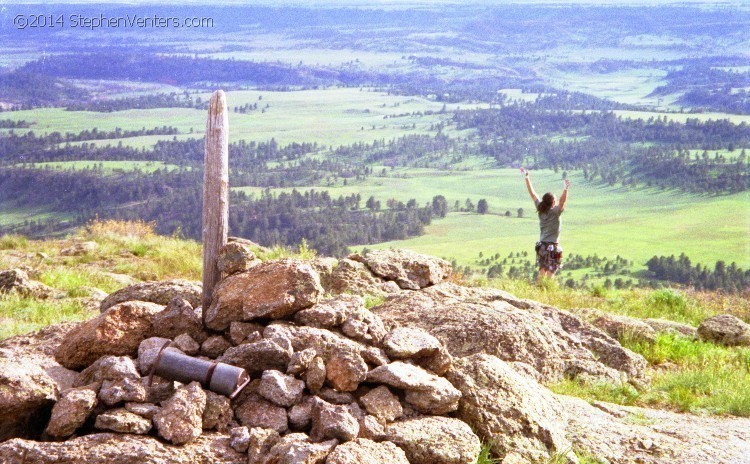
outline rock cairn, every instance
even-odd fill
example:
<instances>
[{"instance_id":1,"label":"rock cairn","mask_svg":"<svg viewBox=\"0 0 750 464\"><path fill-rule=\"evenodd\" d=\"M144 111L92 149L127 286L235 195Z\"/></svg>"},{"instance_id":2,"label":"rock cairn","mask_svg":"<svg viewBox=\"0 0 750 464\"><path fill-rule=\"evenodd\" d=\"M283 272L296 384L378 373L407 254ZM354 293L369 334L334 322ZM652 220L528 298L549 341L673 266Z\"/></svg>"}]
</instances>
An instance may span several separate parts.
<instances>
[{"instance_id":1,"label":"rock cairn","mask_svg":"<svg viewBox=\"0 0 750 464\"><path fill-rule=\"evenodd\" d=\"M231 449L247 456L247 463L322 463L387 462L474 463L480 451L480 440L465 422L448 416L457 410L462 393L442 376L451 368L452 358L441 341L423 329L406 327L386 328L381 318L366 308L363 296L325 293L319 270L328 271L324 263L288 259L260 262L247 246L234 242L227 245L219 263L227 276L216 287L210 308L196 307L195 289L185 282L137 284L110 295L102 304L102 314L68 331L53 353L60 366L78 372L72 386L60 393L43 432L46 439L57 440L103 432L156 436L174 445L189 445L211 430L228 435ZM233 401L196 382L184 384L149 375L161 348L245 368L253 380ZM354 267L377 261L380 274L390 276L374 291L418 289L446 280L451 271L449 263L436 259L416 259L413 254L390 252L388 258L352 256Z\"/></svg>"},{"instance_id":2,"label":"rock cairn","mask_svg":"<svg viewBox=\"0 0 750 464\"><path fill-rule=\"evenodd\" d=\"M102 463L375 464L387 463L475 464L483 441L502 462L543 462L550 459L577 462L566 426L571 420L566 405L542 384L571 376L637 384L644 382L645 359L621 347L612 337L569 313L494 289L467 288L450 282L451 266L443 260L402 250L380 250L336 260L331 258L259 260L252 251L253 243L232 240L220 254L219 267L224 274L208 308L199 308L201 285L181 280L133 284L103 299L99 316L78 324L62 324L0 342L0 462L40 464L70 462ZM245 368L253 381L232 400L196 382L184 384L149 374L162 347L189 355Z\"/></svg>"}]
</instances>

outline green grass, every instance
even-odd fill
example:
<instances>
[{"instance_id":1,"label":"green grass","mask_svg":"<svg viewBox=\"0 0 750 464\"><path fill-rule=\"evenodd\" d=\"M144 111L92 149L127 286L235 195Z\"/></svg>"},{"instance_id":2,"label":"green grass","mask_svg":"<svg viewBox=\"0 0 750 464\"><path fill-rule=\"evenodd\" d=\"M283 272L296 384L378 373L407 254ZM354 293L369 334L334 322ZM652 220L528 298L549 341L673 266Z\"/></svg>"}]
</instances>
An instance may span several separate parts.
<instances>
[{"instance_id":1,"label":"green grass","mask_svg":"<svg viewBox=\"0 0 750 464\"><path fill-rule=\"evenodd\" d=\"M727 414L750 417L750 349L720 346L700 341L695 341L669 334L659 334L655 343L632 340L623 341L624 346L644 356L653 367L671 363L668 367L651 368L652 377L650 385L641 391L628 384L615 384L604 382L584 382L576 380L566 380L550 387L556 393L621 404L665 408L694 413Z\"/></svg>"},{"instance_id":2,"label":"green grass","mask_svg":"<svg viewBox=\"0 0 750 464\"><path fill-rule=\"evenodd\" d=\"M38 300L26 298L13 294L0 296L0 338L3 339L13 335L33 331L52 324L69 321L78 321L86 319L94 315L92 311L86 309L80 301L68 299L56 300Z\"/></svg>"},{"instance_id":3,"label":"green grass","mask_svg":"<svg viewBox=\"0 0 750 464\"><path fill-rule=\"evenodd\" d=\"M366 88L333 88L285 92L259 91L231 91L226 94L229 107L230 142L242 140L267 141L273 138L281 145L293 142L316 142L330 146L348 145L352 143L394 138L411 133L427 133L431 125L449 117L449 113L422 117L409 116L384 119L384 117L428 110L438 112L444 104L419 97L389 95ZM165 125L176 127L180 132L178 139L204 136L206 110L183 108L138 109L104 113L81 111L70 112L60 108L41 108L30 110L9 112L3 117L34 122L30 129L38 134L57 131L77 133L84 129L96 128L101 131L112 131L118 127L125 131ZM99 146L114 145L122 141L123 145L139 148L152 146L159 140L172 140L174 135L148 136L86 142ZM247 114L235 113L230 108L257 102L260 109ZM205 102L211 94L200 94ZM270 105L263 114L260 110L266 104ZM459 106L448 104L449 110ZM477 106L464 104L462 108ZM14 130L20 134L24 130Z\"/></svg>"}]
</instances>

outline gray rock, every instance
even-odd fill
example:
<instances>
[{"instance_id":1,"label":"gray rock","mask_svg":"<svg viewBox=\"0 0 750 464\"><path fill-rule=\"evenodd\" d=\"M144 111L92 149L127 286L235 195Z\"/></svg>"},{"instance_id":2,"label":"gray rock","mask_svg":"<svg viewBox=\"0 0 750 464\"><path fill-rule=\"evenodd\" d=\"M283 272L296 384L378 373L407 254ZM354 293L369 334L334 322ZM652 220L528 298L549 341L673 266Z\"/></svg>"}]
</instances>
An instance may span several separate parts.
<instances>
[{"instance_id":1,"label":"gray rock","mask_svg":"<svg viewBox=\"0 0 750 464\"><path fill-rule=\"evenodd\" d=\"M362 263L349 259L341 259L326 280L325 285L326 291L336 294L347 294L384 296L390 294L399 292L401 288L394 282L388 282L383 279L376 276Z\"/></svg>"},{"instance_id":2,"label":"gray rock","mask_svg":"<svg viewBox=\"0 0 750 464\"><path fill-rule=\"evenodd\" d=\"M101 311L104 312L109 308L123 302L134 301L150 302L165 306L174 298L181 298L187 300L193 308L200 305L200 300L202 289L202 285L198 282L176 279L177 280L144 282L131 285L123 288L111 294L101 302ZM181 330L179 333L185 332L185 330Z\"/></svg>"},{"instance_id":3,"label":"gray rock","mask_svg":"<svg viewBox=\"0 0 750 464\"><path fill-rule=\"evenodd\" d=\"M343 294L336 297L322 301L307 309L300 311L295 314L294 319L298 324L321 328L334 328L343 324L351 314L353 314L360 309L364 309L364 300L359 296Z\"/></svg>"},{"instance_id":4,"label":"gray rock","mask_svg":"<svg viewBox=\"0 0 750 464\"><path fill-rule=\"evenodd\" d=\"M349 407L345 405L333 405L323 400L315 398L312 403L312 423L311 438L316 441L327 439L336 439L343 442L351 440L357 437L359 433L359 423L356 418L352 415Z\"/></svg>"},{"instance_id":5,"label":"gray rock","mask_svg":"<svg viewBox=\"0 0 750 464\"><path fill-rule=\"evenodd\" d=\"M119 408L104 412L96 417L95 426L97 429L114 431L114 432L140 435L148 433L152 427L151 421L141 416L130 412L123 408Z\"/></svg>"},{"instance_id":6,"label":"gray rock","mask_svg":"<svg viewBox=\"0 0 750 464\"><path fill-rule=\"evenodd\" d=\"M218 361L234 365L245 369L250 373L260 373L267 370L274 370L285 371L292 355L292 351L290 347L281 345L277 340L264 339L257 342L244 344L229 348L218 359Z\"/></svg>"},{"instance_id":7,"label":"gray rock","mask_svg":"<svg viewBox=\"0 0 750 464\"><path fill-rule=\"evenodd\" d=\"M697 336L697 332L696 328L690 325L680 323L673 321L661 319L644 319L644 322L650 326L658 333L670 333L690 338L694 338Z\"/></svg>"},{"instance_id":8,"label":"gray rock","mask_svg":"<svg viewBox=\"0 0 750 464\"><path fill-rule=\"evenodd\" d=\"M625 338L630 338L653 343L656 339L656 331L642 320L625 316L612 314L604 314L593 321L593 325L599 328L615 339L622 340Z\"/></svg>"},{"instance_id":9,"label":"gray rock","mask_svg":"<svg viewBox=\"0 0 750 464\"><path fill-rule=\"evenodd\" d=\"M165 309L156 315L153 320L153 329L150 335L173 339L182 334L187 334L200 344L208 337L208 335L203 325L201 308L197 306L200 300L199 295L197 300L192 296L188 299L177 296L168 300Z\"/></svg>"},{"instance_id":10,"label":"gray rock","mask_svg":"<svg viewBox=\"0 0 750 464\"><path fill-rule=\"evenodd\" d=\"M326 378L335 389L341 391L354 391L358 388L359 384L366 379L369 368L359 353L350 351L341 350L336 352L331 355L325 365L326 374Z\"/></svg>"},{"instance_id":11,"label":"gray rock","mask_svg":"<svg viewBox=\"0 0 750 464\"><path fill-rule=\"evenodd\" d=\"M215 330L226 330L232 321L247 321L259 318L281 319L289 316L316 303L323 292L318 275L311 266L303 261L291 259L283 259L263 263L245 272L232 275L221 281L214 290L212 305L206 310L205 319L206 326Z\"/></svg>"},{"instance_id":12,"label":"gray rock","mask_svg":"<svg viewBox=\"0 0 750 464\"><path fill-rule=\"evenodd\" d=\"M228 275L235 274L239 272L244 272L261 263L253 252L250 247L238 242L230 242L223 246L219 251L219 255L217 261L217 266L219 271Z\"/></svg>"},{"instance_id":13,"label":"gray rock","mask_svg":"<svg viewBox=\"0 0 750 464\"><path fill-rule=\"evenodd\" d=\"M202 343L200 353L204 356L214 359L222 355L228 349L233 345L222 336L210 336Z\"/></svg>"},{"instance_id":14,"label":"gray rock","mask_svg":"<svg viewBox=\"0 0 750 464\"><path fill-rule=\"evenodd\" d=\"M491 354L507 361L522 361L532 366L542 375L544 382L553 382L581 374L609 381L618 382L644 378L647 363L643 357L623 348L616 340L572 314L552 307L521 299L500 290L464 287L450 283L443 283L415 292L402 292L372 310L390 327L419 327L429 332L443 343L452 356L461 357L479 353Z\"/></svg>"},{"instance_id":15,"label":"gray rock","mask_svg":"<svg viewBox=\"0 0 750 464\"><path fill-rule=\"evenodd\" d=\"M125 356L117 356L107 355L98 359L92 364L81 372L73 385L77 387L88 385L95 383L100 383L106 380L121 380L126 378L139 379L140 375L132 358Z\"/></svg>"},{"instance_id":16,"label":"gray rock","mask_svg":"<svg viewBox=\"0 0 750 464\"><path fill-rule=\"evenodd\" d=\"M316 392L320 391L324 384L327 374L324 360L317 355L311 362L306 372L305 381L308 388L311 392Z\"/></svg>"},{"instance_id":17,"label":"gray rock","mask_svg":"<svg viewBox=\"0 0 750 464\"><path fill-rule=\"evenodd\" d=\"M422 413L442 415L457 410L461 393L456 389L445 379L428 372L420 367L399 361L396 361L387 365L378 367L369 372L367 382L379 383L406 390L405 401Z\"/></svg>"},{"instance_id":18,"label":"gray rock","mask_svg":"<svg viewBox=\"0 0 750 464\"><path fill-rule=\"evenodd\" d=\"M243 453L247 453L250 441L250 436L249 429L244 426L237 426L239 427L234 427L229 430L230 436L230 446L238 452Z\"/></svg>"},{"instance_id":19,"label":"gray rock","mask_svg":"<svg viewBox=\"0 0 750 464\"><path fill-rule=\"evenodd\" d=\"M97 394L95 390L89 387L80 387L67 390L62 393L60 398L52 409L52 413L46 428L45 432L51 436L61 438L65 438L71 436L79 428L84 424L97 404Z\"/></svg>"},{"instance_id":20,"label":"gray rock","mask_svg":"<svg viewBox=\"0 0 750 464\"><path fill-rule=\"evenodd\" d=\"M355 401L355 398L353 394L349 392L337 391L331 388L323 387L317 392L317 396L322 399L330 403L335 404L349 404Z\"/></svg>"},{"instance_id":21,"label":"gray rock","mask_svg":"<svg viewBox=\"0 0 750 464\"><path fill-rule=\"evenodd\" d=\"M294 433L285 436L278 441L270 450L264 459L258 462L265 464L323 464L328 455L338 443L335 439L318 443L311 443L308 436L300 433Z\"/></svg>"},{"instance_id":22,"label":"gray rock","mask_svg":"<svg viewBox=\"0 0 750 464\"><path fill-rule=\"evenodd\" d=\"M229 428L229 424L232 420L234 415L229 398L210 391L205 390L206 398L206 406L203 412L202 419L202 428L205 430L217 430L221 432L226 432Z\"/></svg>"},{"instance_id":23,"label":"gray rock","mask_svg":"<svg viewBox=\"0 0 750 464\"><path fill-rule=\"evenodd\" d=\"M279 433L275 430L258 427L248 429L249 436L247 454L248 452L248 464L262 464L267 456L272 447L278 443L280 439Z\"/></svg>"},{"instance_id":24,"label":"gray rock","mask_svg":"<svg viewBox=\"0 0 750 464\"><path fill-rule=\"evenodd\" d=\"M567 419L564 409L550 391L538 384L534 378L519 373L508 364L492 355L477 354L469 357L457 359L447 377L462 393L457 416L475 429L492 448L493 453L502 458L508 456L509 462L531 461L547 461L552 456L569 455L573 445L566 439L565 426Z\"/></svg>"},{"instance_id":25,"label":"gray rock","mask_svg":"<svg viewBox=\"0 0 750 464\"><path fill-rule=\"evenodd\" d=\"M305 383L289 375L286 375L274 369L263 372L260 384L257 391L259 395L277 405L289 408L301 400L303 391L305 387Z\"/></svg>"},{"instance_id":26,"label":"gray rock","mask_svg":"<svg viewBox=\"0 0 750 464\"><path fill-rule=\"evenodd\" d=\"M354 254L348 257L353 260L361 262L367 266L374 274L391 281L395 281L402 289L418 290L425 287L437 284L451 276L452 268L450 263L442 259L401 249L384 249L371 251L364 255Z\"/></svg>"},{"instance_id":27,"label":"gray rock","mask_svg":"<svg viewBox=\"0 0 750 464\"><path fill-rule=\"evenodd\" d=\"M422 417L393 423L386 426L386 439L400 447L404 451L409 462L414 463L449 464L473 464L477 461L481 448L481 444L479 439L467 424L457 419L442 417Z\"/></svg>"},{"instance_id":28,"label":"gray rock","mask_svg":"<svg viewBox=\"0 0 750 464\"><path fill-rule=\"evenodd\" d=\"M252 334L258 334L262 337L264 326L260 324L247 322L232 321L229 330L229 336L231 341L235 346L243 343L247 343L248 337Z\"/></svg>"},{"instance_id":29,"label":"gray rock","mask_svg":"<svg viewBox=\"0 0 750 464\"><path fill-rule=\"evenodd\" d=\"M146 389L142 383L140 378L126 378L118 380L104 380L100 390L98 396L102 403L108 406L113 406L121 402L144 402L147 398L147 393Z\"/></svg>"},{"instance_id":30,"label":"gray rock","mask_svg":"<svg viewBox=\"0 0 750 464\"><path fill-rule=\"evenodd\" d=\"M317 354L316 350L312 348L309 348L304 350L293 353L293 354L287 368L287 374L298 375L306 371L313 359Z\"/></svg>"},{"instance_id":31,"label":"gray rock","mask_svg":"<svg viewBox=\"0 0 750 464\"><path fill-rule=\"evenodd\" d=\"M326 460L326 464L409 464L405 452L391 442L378 443L368 439L360 438L352 441L344 443L336 447Z\"/></svg>"},{"instance_id":32,"label":"gray rock","mask_svg":"<svg viewBox=\"0 0 750 464\"><path fill-rule=\"evenodd\" d=\"M41 367L33 363L17 361L0 357L0 441L16 437L23 437L29 434L29 425L33 423L43 423L58 396L57 384Z\"/></svg>"},{"instance_id":33,"label":"gray rock","mask_svg":"<svg viewBox=\"0 0 750 464\"><path fill-rule=\"evenodd\" d=\"M60 292L40 282L30 279L27 273L21 269L9 269L11 270L0 271L0 294L5 293L16 293L25 297L30 297L38 299L45 299L60 296Z\"/></svg>"},{"instance_id":34,"label":"gray rock","mask_svg":"<svg viewBox=\"0 0 750 464\"><path fill-rule=\"evenodd\" d=\"M702 340L730 346L750 346L750 325L738 318L729 314L723 314L708 318L701 323L697 329L697 335Z\"/></svg>"},{"instance_id":35,"label":"gray rock","mask_svg":"<svg viewBox=\"0 0 750 464\"><path fill-rule=\"evenodd\" d=\"M181 351L187 355L193 356L199 353L201 347L199 343L192 338L189 334L184 333L174 338L174 346Z\"/></svg>"},{"instance_id":36,"label":"gray rock","mask_svg":"<svg viewBox=\"0 0 750 464\"><path fill-rule=\"evenodd\" d=\"M191 442L201 435L203 422L202 416L206 406L206 394L198 382L193 382L188 385L180 387L171 398L164 402L161 410L154 416L153 421L159 436L175 444L182 444Z\"/></svg>"},{"instance_id":37,"label":"gray rock","mask_svg":"<svg viewBox=\"0 0 750 464\"><path fill-rule=\"evenodd\" d=\"M239 405L235 407L235 413L241 424L250 427L259 427L274 430L279 433L285 433L288 429L288 421L286 409L270 402L253 393L247 396Z\"/></svg>"},{"instance_id":38,"label":"gray rock","mask_svg":"<svg viewBox=\"0 0 750 464\"><path fill-rule=\"evenodd\" d=\"M386 386L379 386L361 397L360 401L369 413L386 421L391 422L403 415L403 409L397 396L392 393Z\"/></svg>"},{"instance_id":39,"label":"gray rock","mask_svg":"<svg viewBox=\"0 0 750 464\"><path fill-rule=\"evenodd\" d=\"M57 362L70 369L80 369L88 366L101 357L106 355L125 356L135 357L139 345L151 330L153 316L161 311L162 307L153 303L138 301L132 301L115 305L96 317L80 324L71 330L56 349L54 355Z\"/></svg>"},{"instance_id":40,"label":"gray rock","mask_svg":"<svg viewBox=\"0 0 750 464\"><path fill-rule=\"evenodd\" d=\"M85 255L93 252L98 250L99 246L96 242L90 241L84 241L82 242L75 242L70 246L61 250L60 253L61 256L76 256Z\"/></svg>"},{"instance_id":41,"label":"gray rock","mask_svg":"<svg viewBox=\"0 0 750 464\"><path fill-rule=\"evenodd\" d=\"M228 437L215 433L206 433L191 443L180 446L172 446L152 436L112 433L96 433L60 442L42 442L16 439L0 443L0 462L9 463L57 464L70 463L105 464L133 464L138 463L169 464L244 464L248 456L238 453L230 447Z\"/></svg>"},{"instance_id":42,"label":"gray rock","mask_svg":"<svg viewBox=\"0 0 750 464\"><path fill-rule=\"evenodd\" d=\"M298 403L291 407L288 411L288 419L290 427L295 430L301 430L306 429L310 426L312 418L312 401L313 397L308 396Z\"/></svg>"},{"instance_id":43,"label":"gray rock","mask_svg":"<svg viewBox=\"0 0 750 464\"><path fill-rule=\"evenodd\" d=\"M143 417L147 419L151 419L158 413L161 408L153 403L143 403L129 402L124 405L126 410L133 413Z\"/></svg>"}]
</instances>

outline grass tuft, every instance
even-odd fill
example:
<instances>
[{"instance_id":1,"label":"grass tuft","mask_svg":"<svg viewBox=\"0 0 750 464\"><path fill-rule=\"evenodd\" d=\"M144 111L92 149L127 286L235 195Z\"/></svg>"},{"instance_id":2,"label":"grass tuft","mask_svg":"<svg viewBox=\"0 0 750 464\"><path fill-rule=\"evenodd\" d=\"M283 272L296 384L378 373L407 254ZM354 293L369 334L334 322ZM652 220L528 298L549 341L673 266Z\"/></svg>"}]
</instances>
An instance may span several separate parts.
<instances>
[{"instance_id":1,"label":"grass tuft","mask_svg":"<svg viewBox=\"0 0 750 464\"><path fill-rule=\"evenodd\" d=\"M95 311L87 310L80 301L71 299L53 300L38 300L21 297L14 294L0 296L0 339L19 334L38 330L51 324L69 321L80 321L95 315Z\"/></svg>"},{"instance_id":2,"label":"grass tuft","mask_svg":"<svg viewBox=\"0 0 750 464\"><path fill-rule=\"evenodd\" d=\"M12 234L8 235L4 235L0 236L0 250L6 250L27 249L29 242L26 237L19 235Z\"/></svg>"}]
</instances>

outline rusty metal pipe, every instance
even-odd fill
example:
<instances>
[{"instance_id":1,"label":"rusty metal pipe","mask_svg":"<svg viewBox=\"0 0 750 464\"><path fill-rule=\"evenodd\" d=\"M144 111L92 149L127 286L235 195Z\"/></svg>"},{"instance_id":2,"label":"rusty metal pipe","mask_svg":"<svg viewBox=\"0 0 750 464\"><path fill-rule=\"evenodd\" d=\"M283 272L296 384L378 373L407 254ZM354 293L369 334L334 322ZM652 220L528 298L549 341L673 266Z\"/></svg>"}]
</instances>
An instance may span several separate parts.
<instances>
[{"instance_id":1,"label":"rusty metal pipe","mask_svg":"<svg viewBox=\"0 0 750 464\"><path fill-rule=\"evenodd\" d=\"M232 400L250 381L250 377L244 369L223 363L195 358L184 354L176 350L165 349L170 345L166 343L160 350L152 368L151 376L156 375L165 379L187 383L194 381L200 382L203 387L220 394L227 396Z\"/></svg>"}]
</instances>

